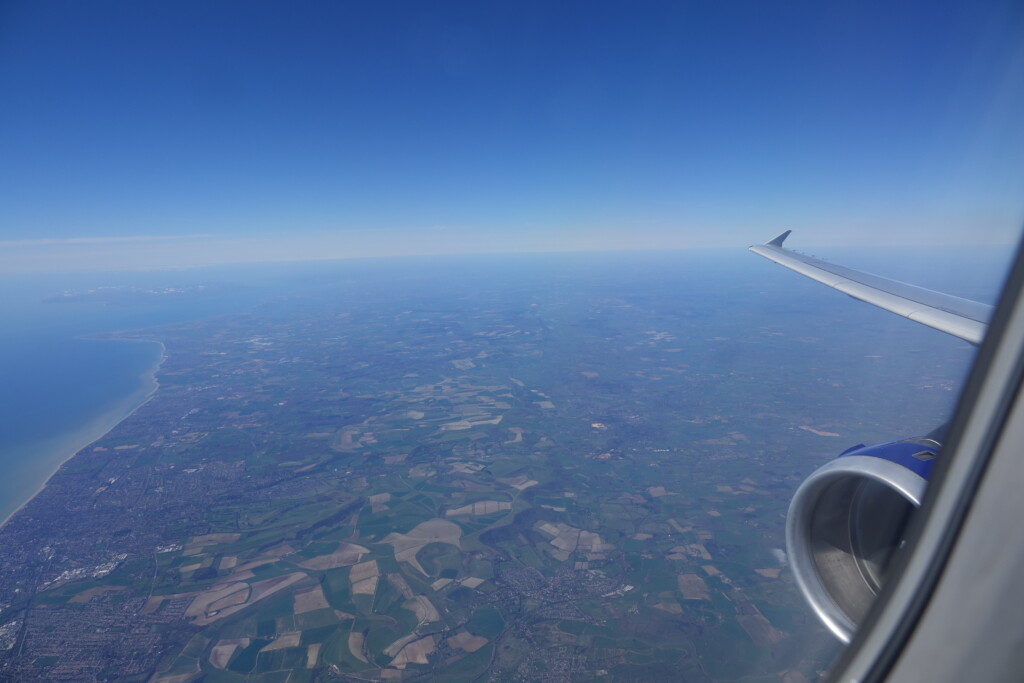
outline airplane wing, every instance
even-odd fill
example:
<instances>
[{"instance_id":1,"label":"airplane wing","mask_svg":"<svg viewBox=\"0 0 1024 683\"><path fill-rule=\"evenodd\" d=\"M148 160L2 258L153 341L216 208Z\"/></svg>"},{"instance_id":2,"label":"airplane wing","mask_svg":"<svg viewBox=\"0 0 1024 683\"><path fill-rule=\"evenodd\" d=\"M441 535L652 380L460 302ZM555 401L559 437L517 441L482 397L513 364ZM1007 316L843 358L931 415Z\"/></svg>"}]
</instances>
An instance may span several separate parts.
<instances>
[{"instance_id":1,"label":"airplane wing","mask_svg":"<svg viewBox=\"0 0 1024 683\"><path fill-rule=\"evenodd\" d=\"M764 245L750 246L750 251L858 299L959 338L978 346L984 337L993 310L992 306L836 265L783 248L783 243L792 231L788 230Z\"/></svg>"}]
</instances>

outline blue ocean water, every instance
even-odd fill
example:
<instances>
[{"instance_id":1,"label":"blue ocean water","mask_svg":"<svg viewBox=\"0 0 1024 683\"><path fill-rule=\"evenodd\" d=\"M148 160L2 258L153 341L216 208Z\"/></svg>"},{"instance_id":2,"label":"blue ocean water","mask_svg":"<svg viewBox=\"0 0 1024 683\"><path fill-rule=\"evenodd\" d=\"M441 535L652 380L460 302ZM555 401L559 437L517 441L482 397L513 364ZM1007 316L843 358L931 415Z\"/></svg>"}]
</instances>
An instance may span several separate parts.
<instances>
[{"instance_id":1,"label":"blue ocean water","mask_svg":"<svg viewBox=\"0 0 1024 683\"><path fill-rule=\"evenodd\" d=\"M151 327L242 311L260 302L267 288L235 283L248 272L237 268L235 273L205 270L139 274L126 272L36 276L0 276L0 473L0 522L30 498L60 464L80 448L103 434L145 400L154 387L152 373L163 355L159 343L89 338L125 330ZM211 293L195 296L136 295L119 298L88 295L89 290L118 293L193 286L206 283ZM82 297L65 303L51 301L69 292Z\"/></svg>"}]
</instances>

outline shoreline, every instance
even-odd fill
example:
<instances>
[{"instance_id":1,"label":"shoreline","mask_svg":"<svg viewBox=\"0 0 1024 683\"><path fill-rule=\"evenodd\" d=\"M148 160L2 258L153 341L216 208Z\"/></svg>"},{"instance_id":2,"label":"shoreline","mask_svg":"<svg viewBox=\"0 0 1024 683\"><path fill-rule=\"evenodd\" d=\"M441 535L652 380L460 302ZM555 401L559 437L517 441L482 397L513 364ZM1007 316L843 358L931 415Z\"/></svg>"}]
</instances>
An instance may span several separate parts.
<instances>
[{"instance_id":1,"label":"shoreline","mask_svg":"<svg viewBox=\"0 0 1024 683\"><path fill-rule=\"evenodd\" d=\"M66 436L68 443L56 445L47 452L52 453L57 452L61 455L59 461L55 462L43 482L20 504L0 521L0 528L6 525L14 516L20 512L44 490L54 475L68 462L82 451L103 438L125 420L132 416L136 411L150 401L160 388L160 384L156 377L157 373L167 357L166 346L162 341L151 339L129 339L113 337L105 337L110 341L145 343L154 343L159 346L160 352L156 362L139 376L143 386L119 402L118 407L97 417L94 421L77 432Z\"/></svg>"}]
</instances>

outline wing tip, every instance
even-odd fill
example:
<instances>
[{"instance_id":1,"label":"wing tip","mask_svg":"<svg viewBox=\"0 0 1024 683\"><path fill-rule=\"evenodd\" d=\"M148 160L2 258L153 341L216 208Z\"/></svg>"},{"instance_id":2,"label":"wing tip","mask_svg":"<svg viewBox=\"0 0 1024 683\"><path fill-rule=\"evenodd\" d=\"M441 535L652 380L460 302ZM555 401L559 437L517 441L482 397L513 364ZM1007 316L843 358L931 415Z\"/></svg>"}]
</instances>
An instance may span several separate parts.
<instances>
[{"instance_id":1,"label":"wing tip","mask_svg":"<svg viewBox=\"0 0 1024 683\"><path fill-rule=\"evenodd\" d=\"M766 243L766 246L771 246L782 247L784 242L788 238L792 231L793 230L787 230L773 239Z\"/></svg>"}]
</instances>

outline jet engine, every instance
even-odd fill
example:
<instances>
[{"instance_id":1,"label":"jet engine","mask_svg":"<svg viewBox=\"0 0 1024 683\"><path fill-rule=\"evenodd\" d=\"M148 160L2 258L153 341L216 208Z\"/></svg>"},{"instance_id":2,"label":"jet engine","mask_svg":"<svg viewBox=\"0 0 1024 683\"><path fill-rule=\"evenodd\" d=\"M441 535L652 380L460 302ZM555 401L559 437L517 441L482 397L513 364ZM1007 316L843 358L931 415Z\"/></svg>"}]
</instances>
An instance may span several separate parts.
<instances>
[{"instance_id":1,"label":"jet engine","mask_svg":"<svg viewBox=\"0 0 1024 683\"><path fill-rule=\"evenodd\" d=\"M797 490L787 512L786 537L789 560L798 586L816 614L841 641L848 642L884 583L888 566L895 550L905 543L903 536L909 516L921 502L933 464L942 444L930 436L917 439L911 439L870 446L856 445L810 475Z\"/></svg>"}]
</instances>

